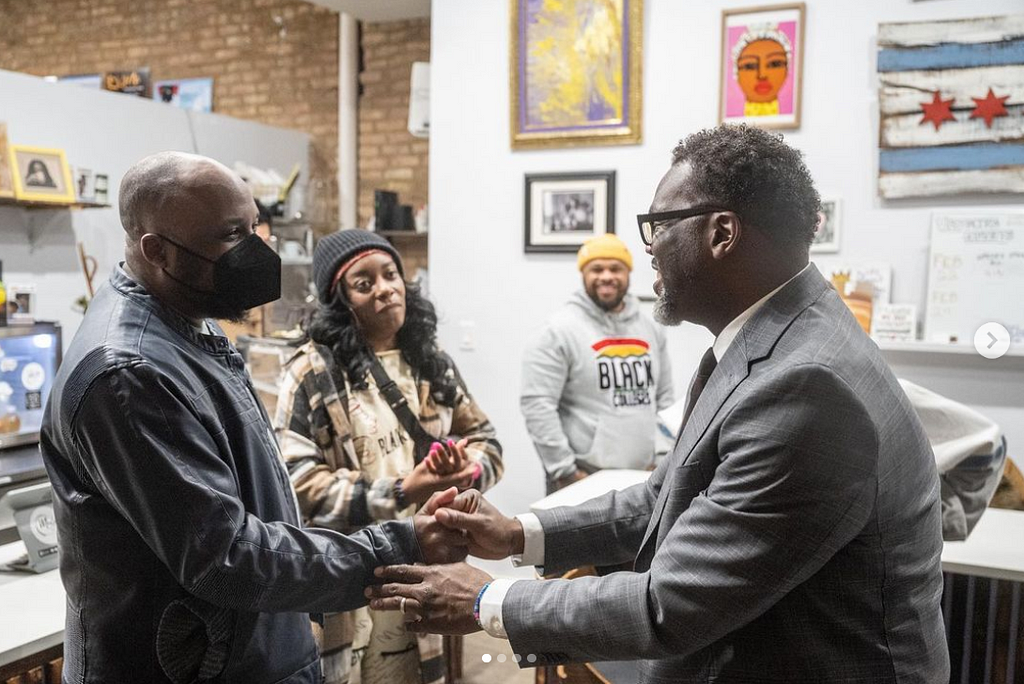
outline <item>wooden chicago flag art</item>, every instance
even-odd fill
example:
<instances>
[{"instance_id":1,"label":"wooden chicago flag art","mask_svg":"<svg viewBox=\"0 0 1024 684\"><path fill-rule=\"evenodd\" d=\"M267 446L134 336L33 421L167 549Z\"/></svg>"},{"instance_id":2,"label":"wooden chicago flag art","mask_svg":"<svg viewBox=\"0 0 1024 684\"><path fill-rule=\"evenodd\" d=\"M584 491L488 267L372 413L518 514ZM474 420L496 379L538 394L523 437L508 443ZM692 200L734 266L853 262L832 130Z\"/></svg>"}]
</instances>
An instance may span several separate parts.
<instances>
[{"instance_id":1,"label":"wooden chicago flag art","mask_svg":"<svg viewBox=\"0 0 1024 684\"><path fill-rule=\"evenodd\" d=\"M878 54L880 121L879 188L883 198L917 197L974 193L1024 193L1024 14L1019 15L914 23L891 23L879 25Z\"/></svg>"}]
</instances>

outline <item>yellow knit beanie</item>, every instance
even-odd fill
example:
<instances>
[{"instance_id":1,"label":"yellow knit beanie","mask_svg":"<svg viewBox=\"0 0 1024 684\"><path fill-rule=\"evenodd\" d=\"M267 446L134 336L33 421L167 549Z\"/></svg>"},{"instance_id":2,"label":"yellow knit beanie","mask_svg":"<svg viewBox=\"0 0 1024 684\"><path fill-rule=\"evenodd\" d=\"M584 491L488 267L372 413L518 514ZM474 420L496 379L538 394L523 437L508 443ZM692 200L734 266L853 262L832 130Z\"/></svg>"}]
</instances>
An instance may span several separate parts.
<instances>
[{"instance_id":1,"label":"yellow knit beanie","mask_svg":"<svg viewBox=\"0 0 1024 684\"><path fill-rule=\"evenodd\" d=\"M578 252L578 267L581 272L588 263L595 259L615 259L624 263L631 272L633 265L631 253L623 241L614 234L607 233L596 237L588 239L581 247Z\"/></svg>"}]
</instances>

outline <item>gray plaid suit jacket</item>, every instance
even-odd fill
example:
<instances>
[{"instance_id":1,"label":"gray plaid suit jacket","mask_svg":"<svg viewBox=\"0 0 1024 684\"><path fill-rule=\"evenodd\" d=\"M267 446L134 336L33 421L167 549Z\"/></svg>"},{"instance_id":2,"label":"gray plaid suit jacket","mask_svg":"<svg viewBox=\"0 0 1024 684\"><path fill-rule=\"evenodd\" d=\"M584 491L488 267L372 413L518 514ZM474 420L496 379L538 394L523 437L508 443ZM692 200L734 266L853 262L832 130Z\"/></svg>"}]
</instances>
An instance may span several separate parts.
<instances>
[{"instance_id":1,"label":"gray plaid suit jacket","mask_svg":"<svg viewBox=\"0 0 1024 684\"><path fill-rule=\"evenodd\" d=\"M578 506L539 513L545 536L545 571L559 572L582 565L635 562L635 571L594 578L514 583L503 604L503 621L515 653L537 655L535 664L638 659L642 682L772 682L945 683L949 676L948 654L940 612L942 547L938 476L929 444L909 402L875 346L813 266L785 286L748 321L712 374L674 450L646 483Z\"/></svg>"}]
</instances>

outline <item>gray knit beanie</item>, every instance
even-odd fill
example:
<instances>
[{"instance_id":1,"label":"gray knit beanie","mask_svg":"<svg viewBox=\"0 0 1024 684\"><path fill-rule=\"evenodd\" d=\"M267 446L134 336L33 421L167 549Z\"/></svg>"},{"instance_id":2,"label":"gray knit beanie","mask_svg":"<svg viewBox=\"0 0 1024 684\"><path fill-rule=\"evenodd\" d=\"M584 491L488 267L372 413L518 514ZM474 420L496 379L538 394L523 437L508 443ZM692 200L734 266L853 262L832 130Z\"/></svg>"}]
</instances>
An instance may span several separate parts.
<instances>
[{"instance_id":1,"label":"gray knit beanie","mask_svg":"<svg viewBox=\"0 0 1024 684\"><path fill-rule=\"evenodd\" d=\"M372 232L361 229L349 229L332 233L319 240L313 253L313 276L320 302L326 304L331 300L331 284L338 270L341 266L361 252L372 250L381 250L392 256L399 271L404 279L404 269L400 255L393 245L384 238Z\"/></svg>"}]
</instances>

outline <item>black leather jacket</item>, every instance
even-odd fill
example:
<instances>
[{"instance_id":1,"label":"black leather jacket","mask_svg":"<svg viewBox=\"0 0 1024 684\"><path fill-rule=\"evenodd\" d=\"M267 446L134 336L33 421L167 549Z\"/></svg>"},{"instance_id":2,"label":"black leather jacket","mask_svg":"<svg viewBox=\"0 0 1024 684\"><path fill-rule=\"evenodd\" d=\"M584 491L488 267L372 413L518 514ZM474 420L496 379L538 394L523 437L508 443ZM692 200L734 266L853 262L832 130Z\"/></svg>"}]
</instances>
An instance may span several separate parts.
<instances>
[{"instance_id":1,"label":"black leather jacket","mask_svg":"<svg viewBox=\"0 0 1024 684\"><path fill-rule=\"evenodd\" d=\"M421 561L411 523L373 525L349 536L321 529L300 529L296 504L262 405L256 399L241 357L224 336L202 334L185 320L167 310L119 267L93 300L57 376L42 429L42 453L55 493L62 578L67 594L63 682L319 682L321 676L308 613L350 610L364 604L363 590L377 565Z\"/></svg>"}]
</instances>

